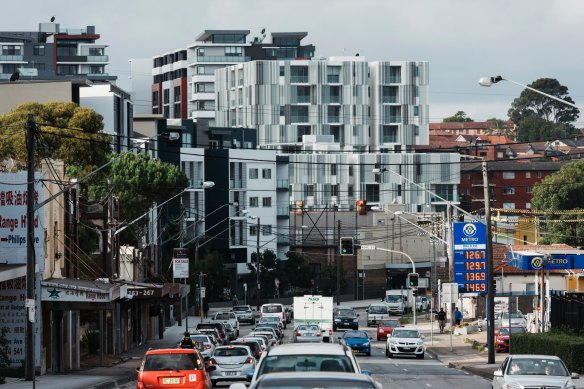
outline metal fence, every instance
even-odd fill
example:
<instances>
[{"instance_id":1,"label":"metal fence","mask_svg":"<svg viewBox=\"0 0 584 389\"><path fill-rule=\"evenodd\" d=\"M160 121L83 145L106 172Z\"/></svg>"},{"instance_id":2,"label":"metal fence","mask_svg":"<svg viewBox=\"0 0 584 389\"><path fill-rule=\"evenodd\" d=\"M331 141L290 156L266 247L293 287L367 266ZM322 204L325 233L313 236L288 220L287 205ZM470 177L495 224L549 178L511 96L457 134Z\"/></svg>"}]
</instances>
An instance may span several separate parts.
<instances>
[{"instance_id":1,"label":"metal fence","mask_svg":"<svg viewBox=\"0 0 584 389\"><path fill-rule=\"evenodd\" d=\"M584 293L575 293L565 292L554 292L551 296L551 307L550 320L552 328L567 327L581 332L584 327Z\"/></svg>"}]
</instances>

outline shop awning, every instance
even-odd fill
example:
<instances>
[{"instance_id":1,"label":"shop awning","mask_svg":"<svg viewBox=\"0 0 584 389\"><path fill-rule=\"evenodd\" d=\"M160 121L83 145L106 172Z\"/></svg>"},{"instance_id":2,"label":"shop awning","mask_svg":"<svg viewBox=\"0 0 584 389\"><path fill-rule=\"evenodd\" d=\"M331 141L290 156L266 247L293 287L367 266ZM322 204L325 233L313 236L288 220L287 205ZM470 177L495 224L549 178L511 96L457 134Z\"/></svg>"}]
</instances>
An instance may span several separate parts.
<instances>
[{"instance_id":1,"label":"shop awning","mask_svg":"<svg viewBox=\"0 0 584 389\"><path fill-rule=\"evenodd\" d=\"M26 276L26 265L6 264L0 264L0 282L2 282L13 279Z\"/></svg>"},{"instance_id":2,"label":"shop awning","mask_svg":"<svg viewBox=\"0 0 584 389\"><path fill-rule=\"evenodd\" d=\"M60 302L111 302L120 296L120 285L98 280L93 281L89 280L82 280L67 278L61 279L50 279L41 281L41 301Z\"/></svg>"}]
</instances>

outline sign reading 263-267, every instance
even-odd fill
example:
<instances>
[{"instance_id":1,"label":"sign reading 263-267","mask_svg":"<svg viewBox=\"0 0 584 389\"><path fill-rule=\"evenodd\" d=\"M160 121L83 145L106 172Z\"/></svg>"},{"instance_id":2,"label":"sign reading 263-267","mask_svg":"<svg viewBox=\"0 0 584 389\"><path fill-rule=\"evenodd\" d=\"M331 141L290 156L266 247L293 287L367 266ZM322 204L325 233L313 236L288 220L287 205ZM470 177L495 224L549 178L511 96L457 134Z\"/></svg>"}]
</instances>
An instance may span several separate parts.
<instances>
[{"instance_id":1,"label":"sign reading 263-267","mask_svg":"<svg viewBox=\"0 0 584 389\"><path fill-rule=\"evenodd\" d=\"M479 222L467 223L461 222L457 222L453 224L454 256L454 282L459 284L459 293L475 293L484 294L488 293L487 264L486 239L486 229L485 225Z\"/></svg>"}]
</instances>

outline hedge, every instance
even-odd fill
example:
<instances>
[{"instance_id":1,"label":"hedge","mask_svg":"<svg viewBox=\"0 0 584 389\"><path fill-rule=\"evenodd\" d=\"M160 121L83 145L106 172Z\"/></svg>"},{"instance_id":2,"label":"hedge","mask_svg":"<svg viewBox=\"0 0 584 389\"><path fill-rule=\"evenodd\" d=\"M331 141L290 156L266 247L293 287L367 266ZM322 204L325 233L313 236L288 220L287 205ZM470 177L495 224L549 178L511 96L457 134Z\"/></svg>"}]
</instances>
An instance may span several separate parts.
<instances>
[{"instance_id":1,"label":"hedge","mask_svg":"<svg viewBox=\"0 0 584 389\"><path fill-rule=\"evenodd\" d=\"M570 372L575 372L584 373L584 337L569 332L551 331L553 332L539 333L511 334L511 350L513 354L531 354L554 355L559 357L564 361Z\"/></svg>"}]
</instances>

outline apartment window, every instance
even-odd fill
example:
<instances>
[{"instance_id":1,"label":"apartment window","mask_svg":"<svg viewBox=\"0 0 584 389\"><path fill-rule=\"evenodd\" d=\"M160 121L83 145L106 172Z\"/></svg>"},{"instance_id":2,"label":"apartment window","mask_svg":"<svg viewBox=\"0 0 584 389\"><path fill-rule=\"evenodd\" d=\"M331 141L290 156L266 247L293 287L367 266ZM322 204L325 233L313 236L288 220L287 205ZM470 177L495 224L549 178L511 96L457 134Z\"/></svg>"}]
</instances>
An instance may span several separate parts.
<instances>
[{"instance_id":1,"label":"apartment window","mask_svg":"<svg viewBox=\"0 0 584 389\"><path fill-rule=\"evenodd\" d=\"M58 57L65 56L77 56L77 49L76 45L72 45L74 46L61 46L57 47L57 55Z\"/></svg>"},{"instance_id":2,"label":"apartment window","mask_svg":"<svg viewBox=\"0 0 584 389\"><path fill-rule=\"evenodd\" d=\"M250 197L249 200L250 207L258 207L259 203L259 201L258 197Z\"/></svg>"},{"instance_id":3,"label":"apartment window","mask_svg":"<svg viewBox=\"0 0 584 389\"><path fill-rule=\"evenodd\" d=\"M36 56L44 56L45 54L45 46L43 45L34 45L33 48L33 55Z\"/></svg>"},{"instance_id":4,"label":"apartment window","mask_svg":"<svg viewBox=\"0 0 584 389\"><path fill-rule=\"evenodd\" d=\"M502 159L504 157L504 153L500 151L498 152L497 153L497 157L498 159Z\"/></svg>"},{"instance_id":5,"label":"apartment window","mask_svg":"<svg viewBox=\"0 0 584 389\"><path fill-rule=\"evenodd\" d=\"M383 86L382 89L381 98L381 102L384 103L397 103L398 101L398 95L399 91L397 86Z\"/></svg>"},{"instance_id":6,"label":"apartment window","mask_svg":"<svg viewBox=\"0 0 584 389\"><path fill-rule=\"evenodd\" d=\"M284 76L285 74L285 68L284 66L280 66L279 68L279 72L280 76Z\"/></svg>"},{"instance_id":7,"label":"apartment window","mask_svg":"<svg viewBox=\"0 0 584 389\"><path fill-rule=\"evenodd\" d=\"M331 164L330 167L330 174L333 175L337 175L337 171L338 169L337 164Z\"/></svg>"},{"instance_id":8,"label":"apartment window","mask_svg":"<svg viewBox=\"0 0 584 389\"><path fill-rule=\"evenodd\" d=\"M306 66L291 66L291 82L294 83L307 83L308 81L308 67Z\"/></svg>"},{"instance_id":9,"label":"apartment window","mask_svg":"<svg viewBox=\"0 0 584 389\"><path fill-rule=\"evenodd\" d=\"M239 46L232 46L234 47L228 46L230 47L225 47L225 56L243 56L243 47Z\"/></svg>"},{"instance_id":10,"label":"apartment window","mask_svg":"<svg viewBox=\"0 0 584 389\"><path fill-rule=\"evenodd\" d=\"M503 208L506 209L515 209L515 203L503 203Z\"/></svg>"},{"instance_id":11,"label":"apartment window","mask_svg":"<svg viewBox=\"0 0 584 389\"><path fill-rule=\"evenodd\" d=\"M174 100L175 102L180 101L181 93L181 87L179 86L175 86L174 89Z\"/></svg>"},{"instance_id":12,"label":"apartment window","mask_svg":"<svg viewBox=\"0 0 584 389\"><path fill-rule=\"evenodd\" d=\"M91 47L93 48L89 48L88 53L91 56L103 56L104 54L104 48L99 47Z\"/></svg>"},{"instance_id":13,"label":"apartment window","mask_svg":"<svg viewBox=\"0 0 584 389\"><path fill-rule=\"evenodd\" d=\"M197 56L205 56L205 48L197 48L196 53Z\"/></svg>"},{"instance_id":14,"label":"apartment window","mask_svg":"<svg viewBox=\"0 0 584 389\"><path fill-rule=\"evenodd\" d=\"M262 231L262 235L267 236L272 234L271 225L262 225L261 227Z\"/></svg>"},{"instance_id":15,"label":"apartment window","mask_svg":"<svg viewBox=\"0 0 584 389\"><path fill-rule=\"evenodd\" d=\"M265 179L271 179L271 169L262 169L262 178Z\"/></svg>"},{"instance_id":16,"label":"apartment window","mask_svg":"<svg viewBox=\"0 0 584 389\"><path fill-rule=\"evenodd\" d=\"M57 74L60 75L73 75L78 74L78 66L76 65L58 65L57 68Z\"/></svg>"},{"instance_id":17,"label":"apartment window","mask_svg":"<svg viewBox=\"0 0 584 389\"><path fill-rule=\"evenodd\" d=\"M531 204L532 203L528 202L525 204L525 208L527 209L531 209Z\"/></svg>"},{"instance_id":18,"label":"apartment window","mask_svg":"<svg viewBox=\"0 0 584 389\"><path fill-rule=\"evenodd\" d=\"M252 236L256 236L257 234L257 226L255 225L250 225L249 228L249 235Z\"/></svg>"},{"instance_id":19,"label":"apartment window","mask_svg":"<svg viewBox=\"0 0 584 389\"><path fill-rule=\"evenodd\" d=\"M163 104L168 104L170 101L170 90L168 89L164 89L163 92Z\"/></svg>"},{"instance_id":20,"label":"apartment window","mask_svg":"<svg viewBox=\"0 0 584 389\"><path fill-rule=\"evenodd\" d=\"M271 197L263 197L262 200L262 206L265 207L271 207Z\"/></svg>"},{"instance_id":21,"label":"apartment window","mask_svg":"<svg viewBox=\"0 0 584 389\"><path fill-rule=\"evenodd\" d=\"M197 83L196 85L195 83L195 88L196 92L201 93L214 93L214 84L212 83Z\"/></svg>"},{"instance_id":22,"label":"apartment window","mask_svg":"<svg viewBox=\"0 0 584 389\"><path fill-rule=\"evenodd\" d=\"M384 125L382 128L382 143L395 143L397 142L398 130L398 126L394 125Z\"/></svg>"},{"instance_id":23,"label":"apartment window","mask_svg":"<svg viewBox=\"0 0 584 389\"><path fill-rule=\"evenodd\" d=\"M340 81L340 75L341 67L339 66L328 66L327 69L327 82L330 83L339 83Z\"/></svg>"},{"instance_id":24,"label":"apartment window","mask_svg":"<svg viewBox=\"0 0 584 389\"><path fill-rule=\"evenodd\" d=\"M259 172L257 168L253 168L249 169L249 178L252 179L258 179L258 172Z\"/></svg>"},{"instance_id":25,"label":"apartment window","mask_svg":"<svg viewBox=\"0 0 584 389\"><path fill-rule=\"evenodd\" d=\"M336 105L337 106L328 106L327 109L327 121L330 123L339 123L340 121L340 106Z\"/></svg>"},{"instance_id":26,"label":"apartment window","mask_svg":"<svg viewBox=\"0 0 584 389\"><path fill-rule=\"evenodd\" d=\"M419 115L419 106L414 106L413 109L413 113L414 117L418 117Z\"/></svg>"},{"instance_id":27,"label":"apartment window","mask_svg":"<svg viewBox=\"0 0 584 389\"><path fill-rule=\"evenodd\" d=\"M18 64L3 64L2 66L2 70L0 73L9 74L11 74L17 71L18 71L18 67L22 66Z\"/></svg>"},{"instance_id":28,"label":"apartment window","mask_svg":"<svg viewBox=\"0 0 584 389\"><path fill-rule=\"evenodd\" d=\"M351 165L350 164L348 171L350 177L352 177L354 173L354 167Z\"/></svg>"},{"instance_id":29,"label":"apartment window","mask_svg":"<svg viewBox=\"0 0 584 389\"><path fill-rule=\"evenodd\" d=\"M525 172L525 178L531 178L531 173L532 172L529 171Z\"/></svg>"},{"instance_id":30,"label":"apartment window","mask_svg":"<svg viewBox=\"0 0 584 389\"><path fill-rule=\"evenodd\" d=\"M211 74L211 71L210 68L207 72L207 68L204 66L197 66L196 69L196 74L203 75L207 74Z\"/></svg>"},{"instance_id":31,"label":"apartment window","mask_svg":"<svg viewBox=\"0 0 584 389\"><path fill-rule=\"evenodd\" d=\"M290 115L291 115L290 119L291 123L307 123L309 122L308 113L308 106L291 106L290 109Z\"/></svg>"},{"instance_id":32,"label":"apartment window","mask_svg":"<svg viewBox=\"0 0 584 389\"><path fill-rule=\"evenodd\" d=\"M506 186L503 190L503 194L511 195L515 194L515 189L514 187Z\"/></svg>"},{"instance_id":33,"label":"apartment window","mask_svg":"<svg viewBox=\"0 0 584 389\"><path fill-rule=\"evenodd\" d=\"M2 55L8 56L9 55L22 55L22 46L18 45L3 45L2 48Z\"/></svg>"},{"instance_id":34,"label":"apartment window","mask_svg":"<svg viewBox=\"0 0 584 389\"><path fill-rule=\"evenodd\" d=\"M526 193L531 194L532 192L532 187L530 186L526 186L525 189Z\"/></svg>"},{"instance_id":35,"label":"apartment window","mask_svg":"<svg viewBox=\"0 0 584 389\"><path fill-rule=\"evenodd\" d=\"M102 65L90 65L89 68L89 74L99 75L105 73L105 67Z\"/></svg>"},{"instance_id":36,"label":"apartment window","mask_svg":"<svg viewBox=\"0 0 584 389\"><path fill-rule=\"evenodd\" d=\"M539 178L543 177L542 176L542 175L541 171L537 171L536 173L536 177Z\"/></svg>"},{"instance_id":37,"label":"apartment window","mask_svg":"<svg viewBox=\"0 0 584 389\"><path fill-rule=\"evenodd\" d=\"M350 185L349 183L347 191L349 197L353 197L354 195L354 187L351 183Z\"/></svg>"},{"instance_id":38,"label":"apartment window","mask_svg":"<svg viewBox=\"0 0 584 389\"><path fill-rule=\"evenodd\" d=\"M339 193L339 185L337 184L333 185L331 185L331 196L336 196L338 199Z\"/></svg>"},{"instance_id":39,"label":"apartment window","mask_svg":"<svg viewBox=\"0 0 584 389\"><path fill-rule=\"evenodd\" d=\"M503 172L502 177L504 179L515 179L515 172Z\"/></svg>"}]
</instances>

